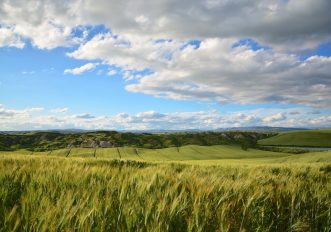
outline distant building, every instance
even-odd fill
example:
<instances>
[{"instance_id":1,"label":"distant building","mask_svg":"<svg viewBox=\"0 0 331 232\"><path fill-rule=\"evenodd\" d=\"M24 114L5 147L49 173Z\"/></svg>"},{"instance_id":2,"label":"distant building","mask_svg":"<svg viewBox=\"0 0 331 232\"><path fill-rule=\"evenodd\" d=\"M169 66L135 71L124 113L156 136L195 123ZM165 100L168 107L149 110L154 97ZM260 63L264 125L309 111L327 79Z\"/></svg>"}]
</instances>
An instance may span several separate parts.
<instances>
[{"instance_id":1,"label":"distant building","mask_svg":"<svg viewBox=\"0 0 331 232\"><path fill-rule=\"evenodd\" d=\"M95 148L99 147L98 143L96 141L92 141L90 145L90 147Z\"/></svg>"},{"instance_id":2,"label":"distant building","mask_svg":"<svg viewBox=\"0 0 331 232\"><path fill-rule=\"evenodd\" d=\"M96 142L92 140L93 141L89 140L85 140L81 143L80 147L87 148L94 148L98 145L97 144Z\"/></svg>"},{"instance_id":3,"label":"distant building","mask_svg":"<svg viewBox=\"0 0 331 232\"><path fill-rule=\"evenodd\" d=\"M100 147L104 148L108 148L113 146L111 142L107 141L100 141L99 144Z\"/></svg>"}]
</instances>

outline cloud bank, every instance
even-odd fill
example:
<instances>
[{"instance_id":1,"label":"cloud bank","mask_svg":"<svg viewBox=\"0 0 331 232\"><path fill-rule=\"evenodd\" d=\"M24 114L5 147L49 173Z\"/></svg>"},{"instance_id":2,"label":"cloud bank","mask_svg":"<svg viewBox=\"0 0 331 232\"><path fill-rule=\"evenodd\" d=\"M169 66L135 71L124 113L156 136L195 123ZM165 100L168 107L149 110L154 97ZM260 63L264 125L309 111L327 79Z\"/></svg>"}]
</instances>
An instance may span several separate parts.
<instances>
[{"instance_id":1,"label":"cloud bank","mask_svg":"<svg viewBox=\"0 0 331 232\"><path fill-rule=\"evenodd\" d=\"M311 48L317 45L322 41L329 40L331 33L331 18L330 14L331 2L327 0L293 0L289 1L279 0L239 0L235 1L219 0L162 0L156 1L150 0L142 1L130 0L123 2L113 0L109 1L99 0L75 0L71 1L33 0L21 1L3 0L0 4L0 20L2 24L13 25L14 30L21 35L32 39L34 45L41 48L50 48L68 43L73 28L82 25L103 24L120 34L128 34L149 35L154 38L180 38L184 40L194 38L202 39L209 38L251 38L279 49L302 49Z\"/></svg>"},{"instance_id":2,"label":"cloud bank","mask_svg":"<svg viewBox=\"0 0 331 232\"><path fill-rule=\"evenodd\" d=\"M178 112L162 113L154 111L148 111L140 112L135 114L121 113L114 115L94 115L89 113L75 114L69 114L63 111L69 110L52 110L53 113L46 113L43 108L14 109L10 109L0 105L0 130L27 130L76 128L85 129L134 130L164 129L173 130L182 130L193 129L212 130L227 127L254 126L260 125L273 126L302 127L322 127L331 126L331 113L318 115L309 113L308 109L300 108L296 109L299 114L292 114L292 111L288 109L260 109L223 113L216 110L185 112ZM60 115L59 112L64 112Z\"/></svg>"},{"instance_id":3,"label":"cloud bank","mask_svg":"<svg viewBox=\"0 0 331 232\"><path fill-rule=\"evenodd\" d=\"M99 59L108 64L117 66L126 71L126 77L134 81L127 83L126 89L131 92L141 92L164 98L215 101L222 104L235 102L243 104L258 103L270 103L301 104L316 107L331 107L331 57L312 56L305 60L301 60L299 56L291 53L277 52L270 49L261 49L254 50L247 44L236 45L237 40L213 38L202 40L198 47L185 41L168 41L158 42L147 37L115 37L110 33L98 35L68 55L74 58L92 60ZM142 76L130 75L131 70L144 70L152 68L153 73Z\"/></svg>"}]
</instances>

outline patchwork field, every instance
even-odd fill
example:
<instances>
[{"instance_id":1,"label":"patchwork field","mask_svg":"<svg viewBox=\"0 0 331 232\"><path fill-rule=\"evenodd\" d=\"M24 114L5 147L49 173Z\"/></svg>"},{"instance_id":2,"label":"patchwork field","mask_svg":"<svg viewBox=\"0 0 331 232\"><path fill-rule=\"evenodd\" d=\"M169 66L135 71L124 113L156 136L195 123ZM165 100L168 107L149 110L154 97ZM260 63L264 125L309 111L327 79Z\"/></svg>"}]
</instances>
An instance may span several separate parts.
<instances>
[{"instance_id":1,"label":"patchwork field","mask_svg":"<svg viewBox=\"0 0 331 232\"><path fill-rule=\"evenodd\" d=\"M24 150L12 152L0 152L0 231L331 231L331 152L319 152L296 155L250 149L246 151L237 146L197 146L191 145L178 148L152 149L139 149L127 147L96 149L87 149L79 148L56 150L49 152L32 152Z\"/></svg>"}]
</instances>

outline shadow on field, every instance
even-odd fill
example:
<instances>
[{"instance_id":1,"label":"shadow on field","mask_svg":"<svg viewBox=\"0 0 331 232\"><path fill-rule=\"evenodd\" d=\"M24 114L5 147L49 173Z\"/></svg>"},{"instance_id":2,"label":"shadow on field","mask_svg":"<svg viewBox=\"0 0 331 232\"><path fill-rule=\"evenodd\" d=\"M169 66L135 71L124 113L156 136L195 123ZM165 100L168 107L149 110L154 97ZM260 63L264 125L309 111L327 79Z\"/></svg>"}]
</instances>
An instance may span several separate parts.
<instances>
[{"instance_id":1,"label":"shadow on field","mask_svg":"<svg viewBox=\"0 0 331 232\"><path fill-rule=\"evenodd\" d=\"M84 163L84 167L89 166L104 166L117 167L121 168L124 167L143 168L149 167L152 166L156 166L156 164L143 162L131 160L121 160L116 159L112 160L97 160L85 161Z\"/></svg>"}]
</instances>

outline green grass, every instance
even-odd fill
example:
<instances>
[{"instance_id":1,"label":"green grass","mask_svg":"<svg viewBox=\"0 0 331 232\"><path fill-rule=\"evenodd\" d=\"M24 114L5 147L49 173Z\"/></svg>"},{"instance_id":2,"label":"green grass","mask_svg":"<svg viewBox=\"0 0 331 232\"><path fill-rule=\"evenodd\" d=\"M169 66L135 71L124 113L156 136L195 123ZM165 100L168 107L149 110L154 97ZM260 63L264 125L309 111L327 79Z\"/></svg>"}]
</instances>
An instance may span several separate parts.
<instances>
[{"instance_id":1,"label":"green grass","mask_svg":"<svg viewBox=\"0 0 331 232\"><path fill-rule=\"evenodd\" d=\"M237 146L194 146L190 145L178 148L148 149L127 147L96 149L63 149L50 152L31 152L24 150L12 152L0 152L0 231L317 231L331 231L331 152L315 152L297 155L249 149L245 151Z\"/></svg>"},{"instance_id":2,"label":"green grass","mask_svg":"<svg viewBox=\"0 0 331 232\"><path fill-rule=\"evenodd\" d=\"M302 163L319 163L317 162L326 163L331 163L331 151L324 151L320 152L314 152L302 154L293 155L279 158L276 159L272 162L278 162L282 163L286 162L287 163L291 162Z\"/></svg>"},{"instance_id":3,"label":"green grass","mask_svg":"<svg viewBox=\"0 0 331 232\"><path fill-rule=\"evenodd\" d=\"M33 152L25 150L21 150L12 152L0 151L0 157L25 155L30 156L47 157L84 158L111 159L134 160L144 162L153 162L160 163L164 162L169 163L173 162L191 164L196 164L201 165L205 164L210 165L230 163L255 164L264 164L293 163L297 162L302 163L326 163L331 162L331 151L315 152L311 152L304 154L294 154L251 149L243 150L238 146L223 145L207 146L188 145L178 148L149 149L128 147L108 148L97 148L99 149L85 148L61 149L52 151L42 152Z\"/></svg>"},{"instance_id":4,"label":"green grass","mask_svg":"<svg viewBox=\"0 0 331 232\"><path fill-rule=\"evenodd\" d=\"M130 147L106 148L100 148L96 149L95 156L98 158L104 158L131 159L145 161L168 161L191 160L204 160L227 159L242 159L272 157L276 158L279 157L288 156L289 154L252 149L244 150L238 146L222 145L208 146L188 145L178 148L174 147L170 148L156 149L134 148ZM50 152L31 152L23 150L12 152L0 152L0 154L27 154L42 155L63 156L76 157L94 157L94 149L90 148L74 148L72 149L61 149Z\"/></svg>"},{"instance_id":5,"label":"green grass","mask_svg":"<svg viewBox=\"0 0 331 232\"><path fill-rule=\"evenodd\" d=\"M254 158L273 157L277 157L284 156L284 154L258 150L250 149L246 151L241 149L239 146L219 145L213 146L203 146L189 145L178 148L170 148L150 150L145 149L141 150L139 148L139 154L146 160L165 160L163 161L172 160L204 160L227 159L241 159Z\"/></svg>"},{"instance_id":6,"label":"green grass","mask_svg":"<svg viewBox=\"0 0 331 232\"><path fill-rule=\"evenodd\" d=\"M315 147L331 147L331 129L327 129L321 130L323 129L319 130L307 130L301 131L285 132L269 138L260 140L257 142L261 145L286 146L305 146L310 147L308 146Z\"/></svg>"},{"instance_id":7,"label":"green grass","mask_svg":"<svg viewBox=\"0 0 331 232\"><path fill-rule=\"evenodd\" d=\"M238 146L223 145L207 146L188 145L178 148L149 149L128 147L108 148L97 148L99 149L85 148L61 149L52 151L42 152L33 152L25 150L21 150L12 152L8 152L0 151L0 156L17 155L23 155L47 157L57 156L55 157L78 158L78 157L85 158L134 160L145 162L168 162L175 162L195 164L212 164L210 165L227 163L266 164L272 163L273 164L288 162L312 163L317 162L331 162L331 151L317 152L311 152L304 154L295 154L275 152L253 149L243 150Z\"/></svg>"}]
</instances>

